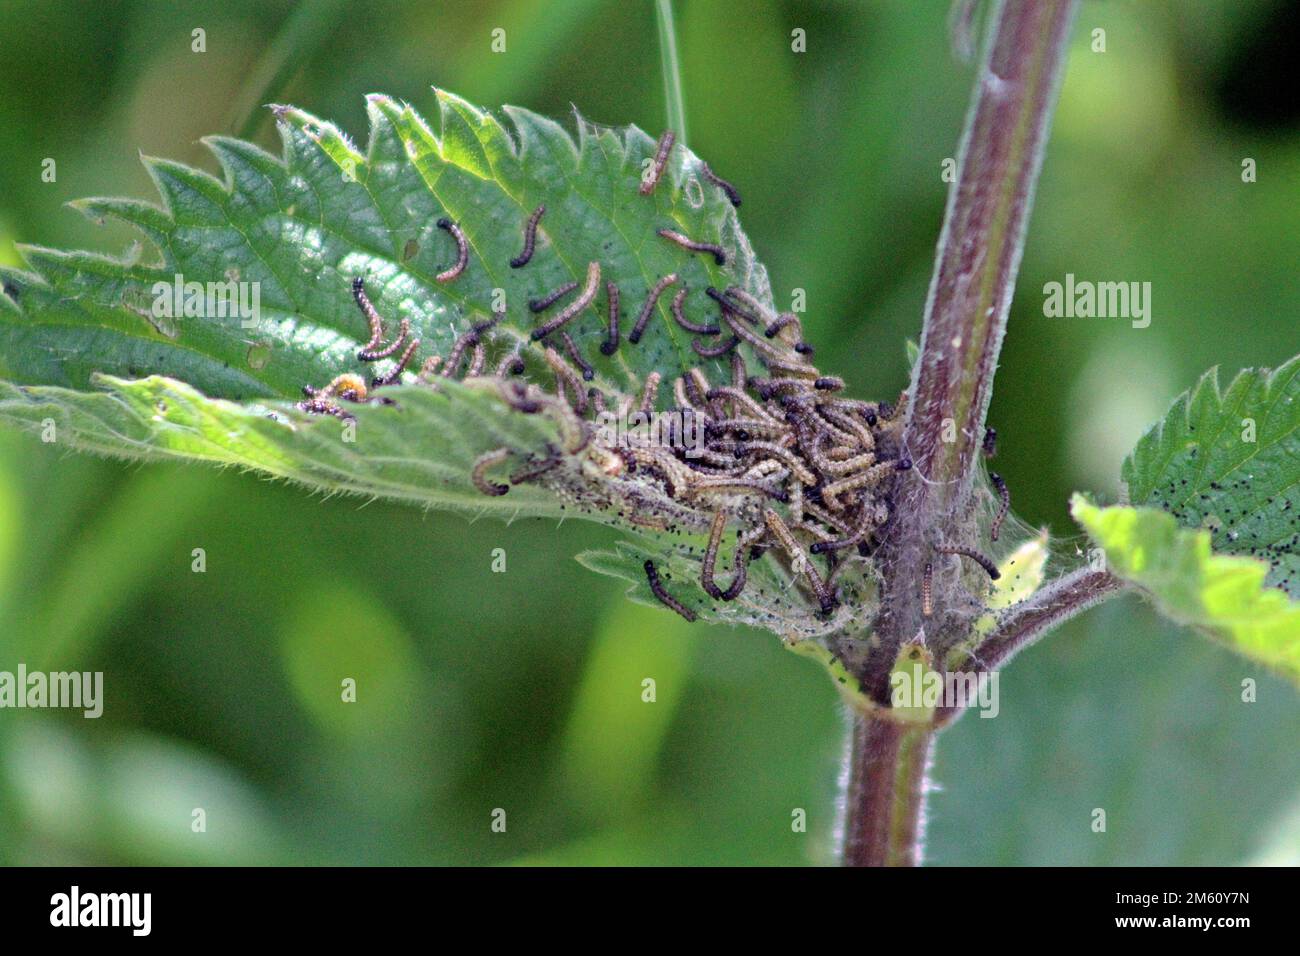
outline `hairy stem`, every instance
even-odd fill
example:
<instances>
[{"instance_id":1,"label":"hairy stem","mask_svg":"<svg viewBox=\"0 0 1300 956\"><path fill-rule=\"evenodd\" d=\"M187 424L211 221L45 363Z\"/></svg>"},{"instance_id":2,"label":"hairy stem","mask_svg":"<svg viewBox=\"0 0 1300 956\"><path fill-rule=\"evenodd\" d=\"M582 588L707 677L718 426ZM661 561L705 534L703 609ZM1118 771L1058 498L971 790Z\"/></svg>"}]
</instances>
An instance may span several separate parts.
<instances>
[{"instance_id":1,"label":"hairy stem","mask_svg":"<svg viewBox=\"0 0 1300 956\"><path fill-rule=\"evenodd\" d=\"M858 713L853 722L843 853L843 864L850 866L914 866L919 864L926 792L926 776L934 733L929 727L911 725Z\"/></svg>"},{"instance_id":2,"label":"hairy stem","mask_svg":"<svg viewBox=\"0 0 1300 956\"><path fill-rule=\"evenodd\" d=\"M1011 608L994 629L976 648L974 657L981 670L992 670L1051 630L1090 607L1125 590L1127 584L1107 571L1083 569L1065 576L1040 590L1027 600Z\"/></svg>"},{"instance_id":3,"label":"hairy stem","mask_svg":"<svg viewBox=\"0 0 1300 956\"><path fill-rule=\"evenodd\" d=\"M661 70L663 78L668 128L673 130L681 141L688 141L681 72L671 0L656 0L656 11L661 59Z\"/></svg>"},{"instance_id":4,"label":"hairy stem","mask_svg":"<svg viewBox=\"0 0 1300 956\"><path fill-rule=\"evenodd\" d=\"M1084 568L1064 576L1038 591L1033 596L1009 609L999 620L997 625L974 649L970 659L979 673L993 671L1048 632L1089 608L1127 590L1127 584L1109 572ZM936 726L944 726L959 716L960 710L954 707L943 707L936 712Z\"/></svg>"},{"instance_id":5,"label":"hairy stem","mask_svg":"<svg viewBox=\"0 0 1300 956\"><path fill-rule=\"evenodd\" d=\"M925 626L918 587L939 531L953 543L974 544L963 521L1012 292L1022 253L1030 207L1065 60L1068 35L1076 0L1004 0L991 6L989 33L959 153L958 180L950 194L925 316L920 355L914 367L903 446L914 467L901 475L895 494L896 521L886 543L887 594L878 629L886 647L875 673L866 675L869 690L879 695L899 644L916 636Z\"/></svg>"},{"instance_id":6,"label":"hairy stem","mask_svg":"<svg viewBox=\"0 0 1300 956\"><path fill-rule=\"evenodd\" d=\"M914 366L903 444L913 469L901 473L894 495L895 522L881 548L885 584L882 610L874 625L878 644L861 676L867 693L880 704L886 703L888 676L901 644L919 637L933 646L965 638L965 634L926 633L926 626L939 627L922 613L921 582L936 543L973 544L973 527L965 516L994 375L1023 248L1031 205L1065 62L1067 41L1078 0L998 0L990 3L988 34L959 150L957 180L950 193L925 312L920 354ZM933 731L888 724L863 716L854 730L844 861L849 864L917 863L920 821L925 795L924 769Z\"/></svg>"},{"instance_id":7,"label":"hairy stem","mask_svg":"<svg viewBox=\"0 0 1300 956\"><path fill-rule=\"evenodd\" d=\"M919 475L928 480L912 482L939 508L959 497L970 477L971 465L982 438L982 429L1025 238L1028 219L1061 77L1075 0L1006 0L992 9L992 32L980 70L959 154L957 181L950 194L926 309L920 355L914 370L907 445ZM945 419L957 425L956 440L943 441Z\"/></svg>"}]
</instances>

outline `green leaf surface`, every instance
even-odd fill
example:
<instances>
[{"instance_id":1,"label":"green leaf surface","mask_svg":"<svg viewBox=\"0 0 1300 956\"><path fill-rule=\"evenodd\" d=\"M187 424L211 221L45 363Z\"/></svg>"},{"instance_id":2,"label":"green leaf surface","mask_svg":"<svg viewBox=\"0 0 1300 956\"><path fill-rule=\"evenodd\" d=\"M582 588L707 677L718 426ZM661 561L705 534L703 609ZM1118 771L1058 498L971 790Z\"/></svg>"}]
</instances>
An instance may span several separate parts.
<instances>
[{"instance_id":1,"label":"green leaf surface","mask_svg":"<svg viewBox=\"0 0 1300 956\"><path fill-rule=\"evenodd\" d=\"M1300 684L1300 602L1292 601L1281 589L1265 586L1269 566L1259 559L1214 553L1209 532L1182 528L1171 516L1156 508L1123 506L1099 507L1077 493L1072 500L1072 513L1097 544L1104 549L1110 571L1144 590L1167 617L1209 633L1249 658L1267 665Z\"/></svg>"},{"instance_id":2,"label":"green leaf surface","mask_svg":"<svg viewBox=\"0 0 1300 956\"><path fill-rule=\"evenodd\" d=\"M284 147L281 160L245 142L222 137L205 138L225 174L224 181L171 161L142 157L163 199L163 207L131 199L87 199L72 204L93 219L117 218L134 225L157 250L152 260L137 250L119 261L91 253L20 247L31 272L1 271L8 295L0 302L0 374L14 382L87 387L94 372L132 378L157 373L186 381L213 397L297 396L304 384L321 385L340 372L357 370L355 353L370 333L350 294L352 278L363 275L378 311L391 323L407 317L426 354L446 354L457 337L504 306L504 333L541 355L527 335L539 322L526 303L569 281L582 281L592 260L602 264L602 289L595 303L567 327L598 373L597 384L619 392L634 392L651 369L669 378L701 362L662 297L643 341L606 358L597 349L605 334L605 279L619 284L626 330L657 279L674 271L689 287L686 314L701 322L717 314L704 288L737 285L770 303L768 282L725 195L701 178L702 161L682 145L674 149L659 186L649 197L638 193L643 163L654 155L655 142L637 127L600 128L577 116L577 139L553 121L515 106L503 109L514 131L494 115L438 90L440 130L436 134L412 108L380 95L369 96L370 140L362 152L336 127L296 108L274 107ZM157 317L155 284L179 278L186 283L247 283L246 305L258 291L258 316ZM457 280L439 283L434 277L456 260L456 243L436 223L444 216L458 223L469 243L469 266ZM663 227L725 247L727 264L685 250L656 234ZM545 204L533 260L522 269L509 266L522 247L524 222L539 204Z\"/></svg>"},{"instance_id":3,"label":"green leaf surface","mask_svg":"<svg viewBox=\"0 0 1300 956\"><path fill-rule=\"evenodd\" d=\"M1141 439L1121 469L1131 504L1156 506L1172 514L1181 526L1209 530L1216 554L1254 556L1268 562L1268 583L1285 589L1293 598L1300 597L1300 359L1298 355L1276 370L1248 369L1238 374L1225 391L1220 389L1216 368L1205 374L1195 388L1179 397L1165 417Z\"/></svg>"},{"instance_id":4,"label":"green leaf surface","mask_svg":"<svg viewBox=\"0 0 1300 956\"><path fill-rule=\"evenodd\" d=\"M206 397L185 383L157 376L131 382L102 376L94 380L103 390L85 392L53 386L17 386L0 382L0 420L37 434L52 444L114 456L149 460L186 459L240 467L299 482L324 492L388 498L418 504L514 516L520 513L562 515L564 502L538 485L522 484L500 497L485 496L472 485L470 471L477 456L503 445L516 451L500 470L523 466L530 454L543 457L559 437L555 424L547 416L514 414L492 391L453 381L441 382L437 391L422 386L393 389L396 406L357 406L355 427L328 416L309 416L282 402L243 404Z\"/></svg>"}]
</instances>

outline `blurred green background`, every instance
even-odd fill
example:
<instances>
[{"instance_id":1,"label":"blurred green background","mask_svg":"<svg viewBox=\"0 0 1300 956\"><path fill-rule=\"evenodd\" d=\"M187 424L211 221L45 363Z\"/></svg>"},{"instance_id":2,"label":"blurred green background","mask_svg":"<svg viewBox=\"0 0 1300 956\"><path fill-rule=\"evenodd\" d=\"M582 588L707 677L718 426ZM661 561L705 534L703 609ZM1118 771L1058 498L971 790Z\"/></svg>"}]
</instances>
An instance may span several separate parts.
<instances>
[{"instance_id":1,"label":"blurred green background","mask_svg":"<svg viewBox=\"0 0 1300 956\"><path fill-rule=\"evenodd\" d=\"M619 583L584 572L569 556L613 537L585 524L500 523L320 497L251 476L192 467L122 466L0 431L0 668L104 670L108 705L99 721L54 711L0 711L0 860L9 863L341 863L800 864L828 859L843 725L839 700L823 673L764 633L703 627L623 601ZM1065 500L1076 487L1114 498L1120 460L1140 432L1208 366L1276 365L1300 350L1300 98L1295 94L1296 5L1260 0L1091 0L1084 5L1035 211L990 421L1001 431L999 463L1025 520L1072 536ZM643 0L79 2L3 0L0 16L0 262L18 264L17 242L123 251L129 232L91 225L61 203L91 194L154 196L137 151L217 168L197 139L211 132L244 133L275 149L266 101L294 102L364 138L364 93L382 90L433 113L432 83L489 106L509 101L560 117L574 104L595 121L661 130L665 116L653 6ZM906 381L903 339L917 335L947 188L940 163L954 153L973 73L949 53L946 0L820 3L695 0L676 4L691 146L744 192L743 220L782 301L804 288L821 367L846 375L859 395L894 394ZM1127 598L1091 612L1016 660L1003 676L1001 716L965 719L940 740L926 854L934 864L1215 864L1300 861L1300 695ZM1041 287L1069 271L1080 278L1153 282L1153 324L1140 331L1121 320L1045 319ZM357 678L359 702L339 704L339 680ZM1259 679L1258 703L1240 702L1242 678ZM489 51L493 28L506 29L507 52ZM494 548L506 549L507 573L490 573ZM807 53L790 52L794 28L807 30ZM1090 831L1095 807L1107 809L1108 832ZM190 832L193 808L206 809L207 832ZM1258 182L1242 183L1242 159L1257 161ZM657 681L657 702L641 702L643 678ZM507 810L507 832L491 832L493 809ZM57 182L41 182L44 158L57 160ZM791 832L794 809L807 811L808 832ZM206 550L206 573L191 572L193 548ZM206 53L190 50L195 28L206 31ZM1095 28L1106 30L1106 52L1091 51Z\"/></svg>"}]
</instances>

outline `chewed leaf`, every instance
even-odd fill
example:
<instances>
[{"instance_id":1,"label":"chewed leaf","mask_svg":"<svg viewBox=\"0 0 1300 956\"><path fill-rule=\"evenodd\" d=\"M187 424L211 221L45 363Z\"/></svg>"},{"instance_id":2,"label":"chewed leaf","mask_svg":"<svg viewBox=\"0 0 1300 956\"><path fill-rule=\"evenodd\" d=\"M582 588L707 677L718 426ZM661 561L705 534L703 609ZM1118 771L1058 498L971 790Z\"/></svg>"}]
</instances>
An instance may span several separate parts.
<instances>
[{"instance_id":1,"label":"chewed leaf","mask_svg":"<svg viewBox=\"0 0 1300 956\"><path fill-rule=\"evenodd\" d=\"M1215 553L1253 556L1269 563L1268 583L1285 589L1292 597L1300 597L1300 359L1299 355L1274 371L1246 369L1222 392L1216 370L1208 371L1193 390L1179 397L1164 418L1142 438L1124 464L1122 474L1132 503L1160 508L1172 514L1181 526L1208 530Z\"/></svg>"},{"instance_id":2,"label":"chewed leaf","mask_svg":"<svg viewBox=\"0 0 1300 956\"><path fill-rule=\"evenodd\" d=\"M1072 513L1097 544L1103 548L1111 571L1145 591L1167 617L1210 633L1244 655L1270 667L1300 683L1300 602L1292 601L1282 590L1266 586L1267 564L1258 559L1214 553L1208 531L1181 529L1171 516L1156 508L1098 507L1079 494L1072 500Z\"/></svg>"},{"instance_id":3,"label":"chewed leaf","mask_svg":"<svg viewBox=\"0 0 1300 956\"><path fill-rule=\"evenodd\" d=\"M1043 585L1049 555L1048 534L1044 529L1035 537L1027 540L998 564L1000 576L991 586L991 592L986 604L990 611L1002 610L1029 598Z\"/></svg>"}]
</instances>

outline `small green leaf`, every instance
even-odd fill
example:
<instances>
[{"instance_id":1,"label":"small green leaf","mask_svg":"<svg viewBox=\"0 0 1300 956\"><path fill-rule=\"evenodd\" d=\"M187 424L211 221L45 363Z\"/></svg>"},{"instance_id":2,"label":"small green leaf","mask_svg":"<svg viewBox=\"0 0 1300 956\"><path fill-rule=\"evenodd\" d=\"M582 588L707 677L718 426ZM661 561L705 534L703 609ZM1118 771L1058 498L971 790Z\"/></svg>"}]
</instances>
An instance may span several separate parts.
<instances>
[{"instance_id":1,"label":"small green leaf","mask_svg":"<svg viewBox=\"0 0 1300 956\"><path fill-rule=\"evenodd\" d=\"M1171 513L1181 526L1209 530L1215 553L1253 556L1269 563L1268 583L1285 589L1292 597L1300 597L1300 359L1298 355L1276 370L1246 369L1221 392L1216 368L1207 372L1194 389L1177 398L1167 415L1142 438L1123 465L1122 474L1132 504L1157 507Z\"/></svg>"},{"instance_id":2,"label":"small green leaf","mask_svg":"<svg viewBox=\"0 0 1300 956\"><path fill-rule=\"evenodd\" d=\"M1144 590L1167 617L1207 632L1249 658L1266 665L1300 683L1300 602L1291 601L1282 590L1266 586L1267 563L1253 558L1213 553L1209 532L1180 528L1174 518L1158 509L1124 506L1098 507L1077 493L1072 500L1072 513L1097 544L1104 549L1109 568L1116 575Z\"/></svg>"},{"instance_id":3,"label":"small green leaf","mask_svg":"<svg viewBox=\"0 0 1300 956\"><path fill-rule=\"evenodd\" d=\"M909 371L913 368L920 354L920 348L918 343L913 339L908 338L905 342L905 355Z\"/></svg>"}]
</instances>

